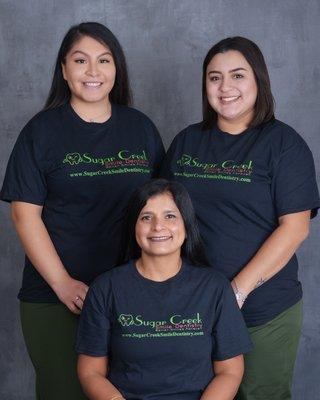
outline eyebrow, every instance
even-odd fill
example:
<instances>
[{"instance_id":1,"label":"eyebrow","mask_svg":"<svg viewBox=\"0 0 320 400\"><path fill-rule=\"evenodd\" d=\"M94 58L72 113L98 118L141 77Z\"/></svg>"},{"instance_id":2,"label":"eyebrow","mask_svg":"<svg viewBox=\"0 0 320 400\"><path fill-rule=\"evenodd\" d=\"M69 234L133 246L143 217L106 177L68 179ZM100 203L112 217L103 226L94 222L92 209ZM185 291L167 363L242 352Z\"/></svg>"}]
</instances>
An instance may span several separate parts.
<instances>
[{"instance_id":1,"label":"eyebrow","mask_svg":"<svg viewBox=\"0 0 320 400\"><path fill-rule=\"evenodd\" d=\"M90 56L86 53L80 50L76 50L72 52L71 55L71 56L77 53L80 53L88 57ZM107 51L99 55L98 56L97 58L102 57L100 56L108 55L112 56L112 53L109 51Z\"/></svg>"},{"instance_id":2,"label":"eyebrow","mask_svg":"<svg viewBox=\"0 0 320 400\"><path fill-rule=\"evenodd\" d=\"M140 215L151 214L155 214L151 211L144 211L143 213L142 211ZM178 211L174 210L166 210L162 213L166 214L164 213L175 213Z\"/></svg>"},{"instance_id":3,"label":"eyebrow","mask_svg":"<svg viewBox=\"0 0 320 400\"><path fill-rule=\"evenodd\" d=\"M242 71L246 71L248 70L242 67L238 67L240 68L236 68L228 71L230 73L239 71L244 70ZM223 74L219 71L213 70L211 71L209 71L208 74L214 73L219 74Z\"/></svg>"}]
</instances>

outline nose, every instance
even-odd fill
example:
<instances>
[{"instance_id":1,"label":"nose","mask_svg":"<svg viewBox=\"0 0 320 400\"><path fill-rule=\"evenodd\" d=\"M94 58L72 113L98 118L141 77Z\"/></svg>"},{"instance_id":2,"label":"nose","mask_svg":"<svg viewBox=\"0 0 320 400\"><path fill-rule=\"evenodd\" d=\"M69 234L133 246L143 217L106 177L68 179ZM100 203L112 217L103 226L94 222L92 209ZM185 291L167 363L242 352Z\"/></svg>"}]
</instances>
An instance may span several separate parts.
<instances>
[{"instance_id":1,"label":"nose","mask_svg":"<svg viewBox=\"0 0 320 400\"><path fill-rule=\"evenodd\" d=\"M223 92L227 92L231 87L231 83L229 77L223 77L220 82L221 82L220 85L220 91Z\"/></svg>"},{"instance_id":2,"label":"nose","mask_svg":"<svg viewBox=\"0 0 320 400\"><path fill-rule=\"evenodd\" d=\"M93 77L98 75L99 73L98 67L96 63L91 61L86 65L88 65L86 73L88 73L86 74Z\"/></svg>"},{"instance_id":3,"label":"nose","mask_svg":"<svg viewBox=\"0 0 320 400\"><path fill-rule=\"evenodd\" d=\"M153 222L152 229L155 231L161 231L163 229L163 225L160 219L158 218L154 218L152 222Z\"/></svg>"}]
</instances>

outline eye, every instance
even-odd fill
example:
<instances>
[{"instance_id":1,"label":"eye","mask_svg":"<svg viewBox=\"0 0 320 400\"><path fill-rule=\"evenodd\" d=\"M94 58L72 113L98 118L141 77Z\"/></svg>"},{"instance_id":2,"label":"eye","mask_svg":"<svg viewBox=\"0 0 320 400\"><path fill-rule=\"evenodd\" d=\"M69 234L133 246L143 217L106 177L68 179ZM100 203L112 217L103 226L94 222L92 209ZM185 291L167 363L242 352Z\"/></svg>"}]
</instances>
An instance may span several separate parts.
<instances>
[{"instance_id":1,"label":"eye","mask_svg":"<svg viewBox=\"0 0 320 400\"><path fill-rule=\"evenodd\" d=\"M235 74L233 77L233 78L238 79L240 79L244 77L244 75L237 73L239 74Z\"/></svg>"},{"instance_id":2,"label":"eye","mask_svg":"<svg viewBox=\"0 0 320 400\"><path fill-rule=\"evenodd\" d=\"M78 58L80 59L75 59L75 63L82 64L83 64L87 61L84 59Z\"/></svg>"},{"instance_id":3,"label":"eye","mask_svg":"<svg viewBox=\"0 0 320 400\"><path fill-rule=\"evenodd\" d=\"M105 63L110 63L110 60L106 58L102 59L100 59L99 62L104 64Z\"/></svg>"},{"instance_id":4,"label":"eye","mask_svg":"<svg viewBox=\"0 0 320 400\"><path fill-rule=\"evenodd\" d=\"M140 219L143 221L147 221L151 220L151 216L149 215L143 215Z\"/></svg>"},{"instance_id":5,"label":"eye","mask_svg":"<svg viewBox=\"0 0 320 400\"><path fill-rule=\"evenodd\" d=\"M214 82L214 81L218 81L219 80L219 76L211 76L213 75L209 76L209 81Z\"/></svg>"},{"instance_id":6,"label":"eye","mask_svg":"<svg viewBox=\"0 0 320 400\"><path fill-rule=\"evenodd\" d=\"M167 219L175 219L176 217L176 215L172 213L168 214L166 216Z\"/></svg>"}]
</instances>

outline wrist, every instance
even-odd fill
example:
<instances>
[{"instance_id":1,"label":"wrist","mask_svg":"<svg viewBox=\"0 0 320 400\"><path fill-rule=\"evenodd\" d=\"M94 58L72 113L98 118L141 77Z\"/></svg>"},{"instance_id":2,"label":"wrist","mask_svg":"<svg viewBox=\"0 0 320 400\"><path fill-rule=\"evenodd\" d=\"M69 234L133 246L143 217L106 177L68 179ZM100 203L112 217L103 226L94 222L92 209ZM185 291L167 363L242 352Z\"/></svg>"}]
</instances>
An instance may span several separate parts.
<instances>
[{"instance_id":1,"label":"wrist","mask_svg":"<svg viewBox=\"0 0 320 400\"><path fill-rule=\"evenodd\" d=\"M235 279L235 278L231 281L231 285L233 289L237 302L242 305L245 301L247 298L247 294L245 294L243 290L240 288L239 288Z\"/></svg>"},{"instance_id":2,"label":"wrist","mask_svg":"<svg viewBox=\"0 0 320 400\"><path fill-rule=\"evenodd\" d=\"M54 291L59 290L60 287L61 289L61 286L67 285L70 280L72 279L66 270L62 270L64 271L60 271L59 274L54 277L51 282L48 282L51 287Z\"/></svg>"}]
</instances>

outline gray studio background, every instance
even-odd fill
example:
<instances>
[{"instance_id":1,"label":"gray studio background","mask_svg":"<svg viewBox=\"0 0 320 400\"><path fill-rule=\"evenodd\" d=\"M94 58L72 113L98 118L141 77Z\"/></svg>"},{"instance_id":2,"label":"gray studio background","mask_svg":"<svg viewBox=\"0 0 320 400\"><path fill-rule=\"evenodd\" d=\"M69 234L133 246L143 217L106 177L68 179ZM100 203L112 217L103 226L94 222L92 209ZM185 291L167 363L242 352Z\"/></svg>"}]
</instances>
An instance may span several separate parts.
<instances>
[{"instance_id":1,"label":"gray studio background","mask_svg":"<svg viewBox=\"0 0 320 400\"><path fill-rule=\"evenodd\" d=\"M201 119L201 67L204 56L213 43L229 35L242 35L253 39L262 49L268 65L277 106L277 117L293 126L305 139L313 151L318 175L320 168L320 100L320 54L319 49L320 23L320 0L197 0L126 0L70 0L66 2L59 0L0 0L0 119L0 181L1 185L10 152L21 128L43 105L49 87L54 61L63 35L72 24L90 20L104 23L116 34L126 53L134 96L134 106L147 114L156 123L167 147L178 130ZM19 305L16 296L21 281L23 254L10 220L8 204L1 203L0 208L0 255L1 259L0 280L0 400L34 400L34 380L32 367L24 346L19 320ZM319 301L320 267L319 218L313 221L310 236L299 251L300 275L304 288L304 324L295 373L294 400L320 400L320 330Z\"/></svg>"}]
</instances>

